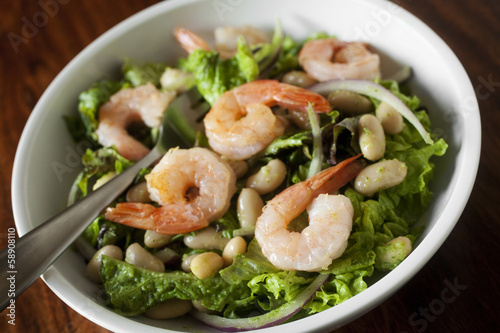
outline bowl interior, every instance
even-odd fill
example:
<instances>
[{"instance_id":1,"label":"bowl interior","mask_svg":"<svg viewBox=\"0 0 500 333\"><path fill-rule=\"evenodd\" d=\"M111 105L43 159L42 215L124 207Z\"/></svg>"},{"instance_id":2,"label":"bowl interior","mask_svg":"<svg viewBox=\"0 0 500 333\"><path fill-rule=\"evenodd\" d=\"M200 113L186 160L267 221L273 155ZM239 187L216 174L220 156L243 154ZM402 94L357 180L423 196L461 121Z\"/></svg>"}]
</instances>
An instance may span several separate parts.
<instances>
[{"instance_id":1,"label":"bowl interior","mask_svg":"<svg viewBox=\"0 0 500 333\"><path fill-rule=\"evenodd\" d=\"M214 27L227 25L238 26L250 24L272 32L276 19L280 20L285 32L295 38L301 39L314 32L323 31L345 40L362 40L368 42L382 54L382 75L390 75L404 66L411 66L414 75L411 81L412 90L429 110L435 134L448 142L449 149L445 157L439 159L432 186L436 199L420 221L427 226L414 252L396 269L362 293L332 309L292 324L265 330L277 332L285 329L295 332L311 331L340 326L369 310L391 295L418 271L440 247L457 221L466 203L473 184L479 159L480 143L479 113L473 88L463 68L453 53L437 35L415 17L393 4L385 1L356 0L352 1L288 1L286 7L282 1L259 0L249 1L179 1L171 0L152 7L126 20L102 36L83 51L60 73L40 99L24 130L15 160L12 186L14 215L19 234L23 235L64 208L70 186L79 171L79 157L87 146L87 142L73 143L65 128L62 116L76 114L79 93L100 77L117 77L124 57L130 57L138 62L166 61L174 65L178 57L185 55L170 34L176 26L187 27L211 41ZM124 318L115 314L102 305L102 295L97 286L84 276L85 261L78 253L68 250L48 269L43 278L56 294L82 315L108 329L121 332L137 331L152 332L167 328L173 331L208 331L205 327L192 320L181 319L166 321L155 321L144 317Z\"/></svg>"}]
</instances>

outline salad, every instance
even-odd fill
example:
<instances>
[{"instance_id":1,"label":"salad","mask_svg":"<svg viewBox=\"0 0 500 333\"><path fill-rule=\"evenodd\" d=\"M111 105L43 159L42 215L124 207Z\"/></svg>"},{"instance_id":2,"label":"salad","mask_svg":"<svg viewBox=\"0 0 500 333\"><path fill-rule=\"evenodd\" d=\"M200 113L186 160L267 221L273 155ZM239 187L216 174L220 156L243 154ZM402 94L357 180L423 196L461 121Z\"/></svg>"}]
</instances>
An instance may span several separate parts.
<instances>
[{"instance_id":1,"label":"salad","mask_svg":"<svg viewBox=\"0 0 500 333\"><path fill-rule=\"evenodd\" d=\"M197 90L209 106L200 117L173 123L176 132L189 146L172 148L154 165L141 171L132 186L90 225L77 242L77 247L88 260L87 275L104 289L107 303L114 311L125 316L145 315L158 320L190 314L207 325L226 331L250 330L296 320L333 307L365 290L373 279L397 267L409 254L423 228L415 225L432 199L428 185L432 178L434 165L430 158L445 154L448 145L441 139L433 141L429 116L417 97L410 94L405 83L407 76L391 79L381 78L379 57L364 43L342 41L324 33L316 33L301 41L285 36L278 25L272 37L253 27L217 29L215 48L188 29L176 29L175 36L187 54L176 63L137 63L132 59L125 58L120 80L100 79L79 95L78 117L66 118L68 128L76 141L86 140L93 144L82 157L83 169L76 179L69 195L69 205L93 191L149 152L158 138L164 112L177 96L189 90Z\"/></svg>"}]
</instances>

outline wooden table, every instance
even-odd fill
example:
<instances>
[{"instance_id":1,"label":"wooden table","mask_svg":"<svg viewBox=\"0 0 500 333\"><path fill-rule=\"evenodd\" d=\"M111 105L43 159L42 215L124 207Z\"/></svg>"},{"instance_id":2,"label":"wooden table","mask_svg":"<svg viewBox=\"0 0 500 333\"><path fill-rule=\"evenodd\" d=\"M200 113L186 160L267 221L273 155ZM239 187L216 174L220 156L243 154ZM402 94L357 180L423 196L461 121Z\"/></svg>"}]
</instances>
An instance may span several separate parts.
<instances>
[{"instance_id":1,"label":"wooden table","mask_svg":"<svg viewBox=\"0 0 500 333\"><path fill-rule=\"evenodd\" d=\"M491 332L498 319L500 290L498 281L500 244L500 215L499 210L500 158L500 25L497 20L500 15L500 4L497 0L467 1L396 0L396 2L424 21L450 45L464 65L476 90L480 105L483 133L482 159L473 193L463 214L449 238L425 267L406 285L386 301L362 317L341 328L339 332ZM0 5L1 44L0 49L0 176L0 248L7 246L7 229L14 226L10 197L10 185L13 162L17 143L29 114L48 85L70 60L92 41L111 27L135 13L157 2L152 0L120 1L116 0L96 1L43 0L39 1L2 1ZM84 318L66 305L39 279L16 301L16 326L9 325L5 310L0 317L0 332L79 332L94 333L107 331ZM14 46L8 39L9 31L20 35L25 24L36 19L40 27L24 32L28 38ZM42 10L51 15L40 15Z\"/></svg>"}]
</instances>

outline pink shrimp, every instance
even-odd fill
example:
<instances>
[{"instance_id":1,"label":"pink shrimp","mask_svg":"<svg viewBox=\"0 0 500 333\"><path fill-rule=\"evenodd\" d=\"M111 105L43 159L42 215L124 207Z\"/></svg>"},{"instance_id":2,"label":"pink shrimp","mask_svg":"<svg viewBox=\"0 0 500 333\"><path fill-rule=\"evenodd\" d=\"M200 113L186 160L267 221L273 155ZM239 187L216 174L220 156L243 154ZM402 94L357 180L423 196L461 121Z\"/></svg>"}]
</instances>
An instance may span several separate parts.
<instances>
[{"instance_id":1,"label":"pink shrimp","mask_svg":"<svg viewBox=\"0 0 500 333\"><path fill-rule=\"evenodd\" d=\"M230 200L236 189L236 177L232 168L216 154L205 148L193 148L189 149L173 149L169 150L146 178L149 193L152 199L162 206L156 207L150 204L130 202L117 204L115 208L108 208L105 213L106 219L141 229L153 230L163 234L175 234L191 232L208 226L210 222L222 216L229 209Z\"/></svg>"},{"instance_id":2,"label":"pink shrimp","mask_svg":"<svg viewBox=\"0 0 500 333\"><path fill-rule=\"evenodd\" d=\"M207 51L211 51L211 47L205 40L195 33L191 31L184 28L179 28L174 29L174 35L177 40L184 50L190 54L191 53L198 49L201 49Z\"/></svg>"},{"instance_id":3,"label":"pink shrimp","mask_svg":"<svg viewBox=\"0 0 500 333\"><path fill-rule=\"evenodd\" d=\"M268 43L269 39L266 33L258 29L251 26L235 27L228 26L216 28L214 32L215 42L214 50L218 52L223 59L232 58L237 52L237 41L240 36L243 36L248 44L252 46L262 43ZM176 28L174 31L174 35L182 48L190 54L196 50L200 49L211 52L212 48L207 41L197 34L184 28Z\"/></svg>"},{"instance_id":4,"label":"pink shrimp","mask_svg":"<svg viewBox=\"0 0 500 333\"><path fill-rule=\"evenodd\" d=\"M378 55L368 51L367 44L356 42L344 42L334 38L327 38L308 41L301 49L298 59L300 64L309 75L320 82L336 79L373 79L380 75L380 59Z\"/></svg>"},{"instance_id":5,"label":"pink shrimp","mask_svg":"<svg viewBox=\"0 0 500 333\"><path fill-rule=\"evenodd\" d=\"M205 131L211 147L220 154L235 160L247 159L263 149L276 138L283 134L287 123L284 118L275 115L269 107L277 105L286 108L306 112L309 104L313 106L314 112L329 112L331 108L327 100L322 96L302 88L272 80L259 80L244 84L232 90L225 92L215 103L204 119Z\"/></svg>"},{"instance_id":6,"label":"pink shrimp","mask_svg":"<svg viewBox=\"0 0 500 333\"><path fill-rule=\"evenodd\" d=\"M324 170L306 180L289 187L269 201L264 208L256 223L255 235L264 255L275 267L285 270L293 270L316 271L327 268L331 263L333 259L340 257L347 247L347 242L352 228L353 208L349 199L342 195L328 195L328 193L338 190L356 176L362 169L364 165L357 155L334 166ZM287 230L287 225L295 218L301 214L307 207L309 215L309 225L301 233Z\"/></svg>"},{"instance_id":7,"label":"pink shrimp","mask_svg":"<svg viewBox=\"0 0 500 333\"><path fill-rule=\"evenodd\" d=\"M131 160L138 160L145 156L150 150L140 142L131 136L127 131L127 126L135 122L142 122L151 128L160 126L163 114L168 105L175 96L175 92L160 92L153 84L149 83L148 84L134 88L123 89L111 96L110 100L102 106L99 111L99 124L97 130L98 139L101 144L106 147L115 146L118 152L124 157Z\"/></svg>"}]
</instances>

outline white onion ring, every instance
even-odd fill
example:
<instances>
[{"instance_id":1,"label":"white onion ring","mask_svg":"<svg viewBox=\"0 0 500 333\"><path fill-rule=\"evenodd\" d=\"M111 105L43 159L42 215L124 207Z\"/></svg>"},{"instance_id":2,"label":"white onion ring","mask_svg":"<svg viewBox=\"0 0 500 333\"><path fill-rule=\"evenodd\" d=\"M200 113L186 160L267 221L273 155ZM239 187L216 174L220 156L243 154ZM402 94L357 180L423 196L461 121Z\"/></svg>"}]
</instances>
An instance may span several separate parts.
<instances>
[{"instance_id":1,"label":"white onion ring","mask_svg":"<svg viewBox=\"0 0 500 333\"><path fill-rule=\"evenodd\" d=\"M319 83L307 88L312 91L321 94L325 94L337 90L345 90L354 92L375 98L379 100L387 103L395 109L414 126L427 144L433 144L430 134L425 129L413 112L395 95L387 89L380 85L372 81L367 80L347 79L342 80L333 80Z\"/></svg>"},{"instance_id":2,"label":"white onion ring","mask_svg":"<svg viewBox=\"0 0 500 333\"><path fill-rule=\"evenodd\" d=\"M265 314L248 318L229 319L215 315L208 314L197 311L194 311L190 314L208 326L227 332L238 332L274 326L282 323L291 317L301 309L308 302L312 299L315 294L326 282L330 274L320 273L317 278L294 299L278 308Z\"/></svg>"}]
</instances>

